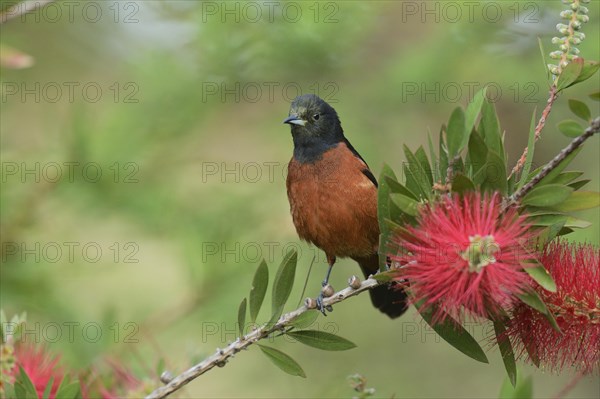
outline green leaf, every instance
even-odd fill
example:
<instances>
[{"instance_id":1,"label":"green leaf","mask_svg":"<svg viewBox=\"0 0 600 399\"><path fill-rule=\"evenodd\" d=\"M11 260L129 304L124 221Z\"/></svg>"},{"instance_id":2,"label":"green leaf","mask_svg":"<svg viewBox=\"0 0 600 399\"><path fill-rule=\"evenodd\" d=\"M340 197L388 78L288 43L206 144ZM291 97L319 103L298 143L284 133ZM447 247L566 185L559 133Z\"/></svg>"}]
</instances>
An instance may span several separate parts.
<instances>
[{"instance_id":1,"label":"green leaf","mask_svg":"<svg viewBox=\"0 0 600 399\"><path fill-rule=\"evenodd\" d=\"M584 128L577 122L573 120L564 120L557 124L557 127L561 133L568 137L573 137L571 138L577 137L584 133Z\"/></svg>"},{"instance_id":2,"label":"green leaf","mask_svg":"<svg viewBox=\"0 0 600 399\"><path fill-rule=\"evenodd\" d=\"M536 114L536 108L535 108L531 118L529 131L528 142L527 147L528 151L523 169L519 183L516 189L519 189L524 186L532 166L535 147L535 130L537 117Z\"/></svg>"},{"instance_id":3,"label":"green leaf","mask_svg":"<svg viewBox=\"0 0 600 399\"><path fill-rule=\"evenodd\" d=\"M315 322L318 317L320 313L316 310L310 310L301 314L295 319L288 324L298 329L302 329L306 328L310 326Z\"/></svg>"},{"instance_id":4,"label":"green leaf","mask_svg":"<svg viewBox=\"0 0 600 399\"><path fill-rule=\"evenodd\" d=\"M538 186L552 182L555 178L561 174L562 172L571 162L579 153L583 147L579 147L561 161L558 166L557 166L546 176L537 184ZM540 172L543 167L540 167L536 172Z\"/></svg>"},{"instance_id":5,"label":"green leaf","mask_svg":"<svg viewBox=\"0 0 600 399\"><path fill-rule=\"evenodd\" d=\"M386 176L384 179L387 183L388 184L390 193L397 193L402 194L412 199L417 200L417 196L400 183L391 179L391 178Z\"/></svg>"},{"instance_id":6,"label":"green leaf","mask_svg":"<svg viewBox=\"0 0 600 399\"><path fill-rule=\"evenodd\" d=\"M240 337L244 335L244 331L246 315L246 307L247 301L245 297L240 304L238 310L238 321Z\"/></svg>"},{"instance_id":7,"label":"green leaf","mask_svg":"<svg viewBox=\"0 0 600 399\"><path fill-rule=\"evenodd\" d=\"M468 145L469 165L472 169L473 175L474 175L485 166L488 150L486 145L482 138L477 131L473 131L470 136Z\"/></svg>"},{"instance_id":8,"label":"green leaf","mask_svg":"<svg viewBox=\"0 0 600 399\"><path fill-rule=\"evenodd\" d=\"M536 292L530 291L524 293L516 295L521 299L522 303L523 302L527 305L543 314L549 313L545 304Z\"/></svg>"},{"instance_id":9,"label":"green leaf","mask_svg":"<svg viewBox=\"0 0 600 399\"><path fill-rule=\"evenodd\" d=\"M573 84L576 84L584 81L588 79L594 75L598 70L600 68L600 64L598 62L594 61L585 61L584 59L583 66L581 72Z\"/></svg>"},{"instance_id":10,"label":"green leaf","mask_svg":"<svg viewBox=\"0 0 600 399\"><path fill-rule=\"evenodd\" d=\"M390 194L390 200L392 201L405 213L412 216L418 216L418 202L404 195L400 194Z\"/></svg>"},{"instance_id":11,"label":"green leaf","mask_svg":"<svg viewBox=\"0 0 600 399\"><path fill-rule=\"evenodd\" d=\"M475 191L475 186L473 182L469 178L462 174L457 174L454 178L452 182L452 192L461 193Z\"/></svg>"},{"instance_id":12,"label":"green leaf","mask_svg":"<svg viewBox=\"0 0 600 399\"><path fill-rule=\"evenodd\" d=\"M49 399L50 397L50 393L51 393L54 382L54 377L51 377L47 384L42 396L42 399Z\"/></svg>"},{"instance_id":13,"label":"green leaf","mask_svg":"<svg viewBox=\"0 0 600 399\"><path fill-rule=\"evenodd\" d=\"M306 374L298 363L288 355L274 348L266 346L261 344L257 344L263 353L279 368L283 371L291 375L306 378Z\"/></svg>"},{"instance_id":14,"label":"green leaf","mask_svg":"<svg viewBox=\"0 0 600 399\"><path fill-rule=\"evenodd\" d=\"M546 290L552 292L556 292L557 288L555 283L552 277L545 268L539 261L535 260L531 260L522 264L526 272L542 287Z\"/></svg>"},{"instance_id":15,"label":"green leaf","mask_svg":"<svg viewBox=\"0 0 600 399\"><path fill-rule=\"evenodd\" d=\"M436 182L441 181L441 176L439 176L439 171L437 167L438 162L433 143L430 130L428 128L428 144L431 163L433 175L433 180Z\"/></svg>"},{"instance_id":16,"label":"green leaf","mask_svg":"<svg viewBox=\"0 0 600 399\"><path fill-rule=\"evenodd\" d=\"M482 137L488 149L492 152L496 153L502 161L503 165L505 165L505 157L501 131L498 119L496 113L495 106L490 101L486 99L483 104L482 109L482 115L478 130Z\"/></svg>"},{"instance_id":17,"label":"green leaf","mask_svg":"<svg viewBox=\"0 0 600 399\"><path fill-rule=\"evenodd\" d=\"M407 166L408 170L407 177L407 185L410 178L412 178L417 187L418 191L417 193L423 198L430 198L431 194L431 188L432 186L430 174L426 173L428 172L422 168L421 164L414 154L410 150L406 145L403 145L403 149L408 162L405 166Z\"/></svg>"},{"instance_id":18,"label":"green leaf","mask_svg":"<svg viewBox=\"0 0 600 399\"><path fill-rule=\"evenodd\" d=\"M546 54L542 41L540 37L538 37L538 44L543 64L543 68L545 72L547 81L550 81L550 72L548 68L548 62L546 62Z\"/></svg>"},{"instance_id":19,"label":"green leaf","mask_svg":"<svg viewBox=\"0 0 600 399\"><path fill-rule=\"evenodd\" d=\"M548 184L542 186L533 188L522 200L521 203L525 205L540 207L549 207L558 205L565 201L572 193L573 189L567 186L559 184Z\"/></svg>"},{"instance_id":20,"label":"green leaf","mask_svg":"<svg viewBox=\"0 0 600 399\"><path fill-rule=\"evenodd\" d=\"M421 145L415 153L415 157L418 161L421 167L421 169L425 174L429 182L429 186L430 191L433 183L433 171L426 154L424 149Z\"/></svg>"},{"instance_id":21,"label":"green leaf","mask_svg":"<svg viewBox=\"0 0 600 399\"><path fill-rule=\"evenodd\" d=\"M570 172L565 172L560 174L553 179L552 179L551 183L556 184L567 184L571 182L584 174L584 172L574 171L568 171Z\"/></svg>"},{"instance_id":22,"label":"green leaf","mask_svg":"<svg viewBox=\"0 0 600 399\"><path fill-rule=\"evenodd\" d=\"M19 375L17 379L16 383L21 384L21 385L25 392L25 398L32 398L37 399L38 397L37 392L35 386L25 371L22 366L19 365ZM15 387L16 389L16 384Z\"/></svg>"},{"instance_id":23,"label":"green leaf","mask_svg":"<svg viewBox=\"0 0 600 399\"><path fill-rule=\"evenodd\" d=\"M513 387L516 387L517 379L517 372L515 358L513 349L510 340L506 335L506 330L504 322L498 320L494 320L493 324L498 345L507 374L510 381Z\"/></svg>"},{"instance_id":24,"label":"green leaf","mask_svg":"<svg viewBox=\"0 0 600 399\"><path fill-rule=\"evenodd\" d=\"M297 252L294 250L290 250L286 255L282 261L275 277L274 281L272 297L272 317L268 324L271 325L275 323L281 315L291 292L293 285L295 274L297 259Z\"/></svg>"},{"instance_id":25,"label":"green leaf","mask_svg":"<svg viewBox=\"0 0 600 399\"><path fill-rule=\"evenodd\" d=\"M556 331L561 332L561 331L554 317L545 304L537 292L533 291L529 291L522 294L517 295L525 304L538 311L544 315L551 325Z\"/></svg>"},{"instance_id":26,"label":"green leaf","mask_svg":"<svg viewBox=\"0 0 600 399\"><path fill-rule=\"evenodd\" d=\"M444 322L433 324L433 309L421 310L421 305L415 304L422 317L438 334L442 338L452 346L464 354L482 363L489 363L485 353L475 339L471 336L467 330L462 327L459 323L450 316L446 315Z\"/></svg>"},{"instance_id":27,"label":"green leaf","mask_svg":"<svg viewBox=\"0 0 600 399\"><path fill-rule=\"evenodd\" d=\"M256 321L258 315L264 300L268 284L269 276L268 268L266 262L262 260L257 269L254 276L249 296L249 304L250 314L252 322Z\"/></svg>"},{"instance_id":28,"label":"green leaf","mask_svg":"<svg viewBox=\"0 0 600 399\"><path fill-rule=\"evenodd\" d=\"M56 398L67 399L78 399L81 397L80 390L80 382L78 381L70 382L69 378L65 376L61 382L57 390Z\"/></svg>"},{"instance_id":29,"label":"green leaf","mask_svg":"<svg viewBox=\"0 0 600 399\"><path fill-rule=\"evenodd\" d=\"M475 125L477 118L481 111L485 98L487 87L484 87L475 94L472 100L468 105L465 112L465 133L463 137L463 141L460 148L464 148L467 144L471 133Z\"/></svg>"},{"instance_id":30,"label":"green leaf","mask_svg":"<svg viewBox=\"0 0 600 399\"><path fill-rule=\"evenodd\" d=\"M322 331L316 330L306 330L302 331L292 331L286 334L299 342L312 347L319 349L331 351L341 351L351 349L356 347L356 345L350 341L346 339L336 335Z\"/></svg>"},{"instance_id":31,"label":"green leaf","mask_svg":"<svg viewBox=\"0 0 600 399\"><path fill-rule=\"evenodd\" d=\"M557 91L559 92L570 86L574 84L581 73L583 68L583 58L575 58L563 69L556 82Z\"/></svg>"},{"instance_id":32,"label":"green leaf","mask_svg":"<svg viewBox=\"0 0 600 399\"><path fill-rule=\"evenodd\" d=\"M593 93L592 92L589 96L591 99L596 101L600 101L600 91L597 92Z\"/></svg>"},{"instance_id":33,"label":"green leaf","mask_svg":"<svg viewBox=\"0 0 600 399\"><path fill-rule=\"evenodd\" d=\"M600 206L600 192L582 191L575 191L563 202L558 205L553 207L553 209L558 211L565 212L570 212L583 210L595 208Z\"/></svg>"},{"instance_id":34,"label":"green leaf","mask_svg":"<svg viewBox=\"0 0 600 399\"><path fill-rule=\"evenodd\" d=\"M465 115L461 107L456 107L452 113L448 122L447 135L448 155L449 159L453 159L461 150L463 141L466 145L465 134L466 136L465 121Z\"/></svg>"},{"instance_id":35,"label":"green leaf","mask_svg":"<svg viewBox=\"0 0 600 399\"><path fill-rule=\"evenodd\" d=\"M492 191L498 191L505 195L508 188L506 170L506 164L499 155L492 151L488 151L486 163L485 165L473 178L474 182L484 180L481 184L482 188ZM483 178L481 177L483 173Z\"/></svg>"},{"instance_id":36,"label":"green leaf","mask_svg":"<svg viewBox=\"0 0 600 399\"><path fill-rule=\"evenodd\" d=\"M578 181L568 184L569 186L575 190L578 190L587 184L592 180L588 179L583 179L585 180Z\"/></svg>"},{"instance_id":37,"label":"green leaf","mask_svg":"<svg viewBox=\"0 0 600 399\"><path fill-rule=\"evenodd\" d=\"M446 127L443 125L440 130L439 139L439 173L441 177L443 183L445 182L447 174L448 162L449 164L448 157L448 153L446 145L444 141L444 134Z\"/></svg>"},{"instance_id":38,"label":"green leaf","mask_svg":"<svg viewBox=\"0 0 600 399\"><path fill-rule=\"evenodd\" d=\"M587 105L584 103L578 100L573 99L569 99L568 102L569 107L572 112L577 116L586 121L591 121L591 112Z\"/></svg>"},{"instance_id":39,"label":"green leaf","mask_svg":"<svg viewBox=\"0 0 600 399\"><path fill-rule=\"evenodd\" d=\"M507 376L501 388L499 399L533 399L533 381L531 375L525 379L520 379L516 387L512 386L510 381Z\"/></svg>"}]
</instances>

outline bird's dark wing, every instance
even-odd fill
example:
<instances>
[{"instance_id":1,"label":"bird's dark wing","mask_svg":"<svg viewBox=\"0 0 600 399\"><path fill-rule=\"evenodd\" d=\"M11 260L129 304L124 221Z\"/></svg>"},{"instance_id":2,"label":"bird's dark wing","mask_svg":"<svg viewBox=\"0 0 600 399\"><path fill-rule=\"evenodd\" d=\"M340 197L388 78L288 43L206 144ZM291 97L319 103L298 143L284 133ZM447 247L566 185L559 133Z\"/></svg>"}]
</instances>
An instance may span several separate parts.
<instances>
[{"instance_id":1,"label":"bird's dark wing","mask_svg":"<svg viewBox=\"0 0 600 399\"><path fill-rule=\"evenodd\" d=\"M376 179L372 172L370 170L367 163L366 162L358 152L347 139L348 138L344 138L344 142L347 146L350 151L366 165L366 168L362 170L362 173L373 183L375 187L379 187Z\"/></svg>"}]
</instances>

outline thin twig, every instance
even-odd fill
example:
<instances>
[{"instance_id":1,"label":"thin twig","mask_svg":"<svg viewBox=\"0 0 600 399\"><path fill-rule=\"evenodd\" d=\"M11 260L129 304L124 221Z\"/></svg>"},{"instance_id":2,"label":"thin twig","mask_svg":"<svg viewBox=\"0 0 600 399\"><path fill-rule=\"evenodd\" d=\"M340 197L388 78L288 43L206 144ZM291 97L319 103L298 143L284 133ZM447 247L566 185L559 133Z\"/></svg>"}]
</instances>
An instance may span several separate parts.
<instances>
[{"instance_id":1,"label":"thin twig","mask_svg":"<svg viewBox=\"0 0 600 399\"><path fill-rule=\"evenodd\" d=\"M222 349L217 349L216 353L196 365L170 380L166 385L156 389L145 398L147 399L156 399L163 398L180 389L191 381L210 370L216 366L223 367L229 359L242 350L256 343L260 340L266 338L274 332L281 331L300 315L310 310L304 305L293 311L285 314L280 317L276 324L270 326L266 324L256 329L243 337L239 337L232 343ZM330 297L324 298L323 302L324 306L329 306L340 302L385 283L377 281L373 278L368 278L357 288L348 287L335 293Z\"/></svg>"},{"instance_id":2,"label":"thin twig","mask_svg":"<svg viewBox=\"0 0 600 399\"><path fill-rule=\"evenodd\" d=\"M3 24L9 20L20 16L35 10L44 6L49 3L53 2L55 0L28 0L16 4L12 6L5 11L0 14L0 24Z\"/></svg>"},{"instance_id":3,"label":"thin twig","mask_svg":"<svg viewBox=\"0 0 600 399\"><path fill-rule=\"evenodd\" d=\"M526 195L538 183L554 169L570 154L578 148L590 137L596 133L600 132L600 117L598 117L591 122L590 126L586 129L582 135L576 138L550 161L541 171L519 190L509 197L508 205L516 203Z\"/></svg>"},{"instance_id":4,"label":"thin twig","mask_svg":"<svg viewBox=\"0 0 600 399\"><path fill-rule=\"evenodd\" d=\"M535 138L534 142L537 142L541 136L541 133L545 125L547 119L551 111L552 107L558 96L558 92L556 86L553 84L550 89L549 93L549 97L547 103L537 124L535 128ZM529 149L527 146L520 158L517 162L512 171L509 177L521 170L524 165L526 161Z\"/></svg>"}]
</instances>

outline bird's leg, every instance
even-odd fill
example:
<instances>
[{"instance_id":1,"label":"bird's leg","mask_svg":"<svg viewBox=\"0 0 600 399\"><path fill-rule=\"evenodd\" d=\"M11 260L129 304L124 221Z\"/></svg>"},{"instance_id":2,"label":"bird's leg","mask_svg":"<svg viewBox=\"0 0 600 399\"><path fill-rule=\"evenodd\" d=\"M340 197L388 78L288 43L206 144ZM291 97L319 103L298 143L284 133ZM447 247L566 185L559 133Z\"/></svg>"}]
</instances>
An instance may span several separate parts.
<instances>
[{"instance_id":1,"label":"bird's leg","mask_svg":"<svg viewBox=\"0 0 600 399\"><path fill-rule=\"evenodd\" d=\"M333 266L336 261L336 257L326 254L327 260L329 266L324 280L322 283L323 288L327 286L332 270ZM317 299L317 307L321 312L322 314L326 316L326 310L331 312L334 309L330 306L325 307L323 304L324 297L322 289Z\"/></svg>"}]
</instances>

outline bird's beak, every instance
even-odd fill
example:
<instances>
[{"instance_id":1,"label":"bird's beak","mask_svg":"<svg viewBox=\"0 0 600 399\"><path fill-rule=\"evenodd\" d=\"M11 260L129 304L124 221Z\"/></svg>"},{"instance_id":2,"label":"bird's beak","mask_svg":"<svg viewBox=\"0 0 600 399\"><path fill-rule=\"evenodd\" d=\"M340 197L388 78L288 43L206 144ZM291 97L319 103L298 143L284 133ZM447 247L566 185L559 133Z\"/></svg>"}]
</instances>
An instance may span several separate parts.
<instances>
[{"instance_id":1,"label":"bird's beak","mask_svg":"<svg viewBox=\"0 0 600 399\"><path fill-rule=\"evenodd\" d=\"M296 115L291 115L282 122L285 124L291 124L303 126L306 124L306 121L300 118Z\"/></svg>"}]
</instances>

